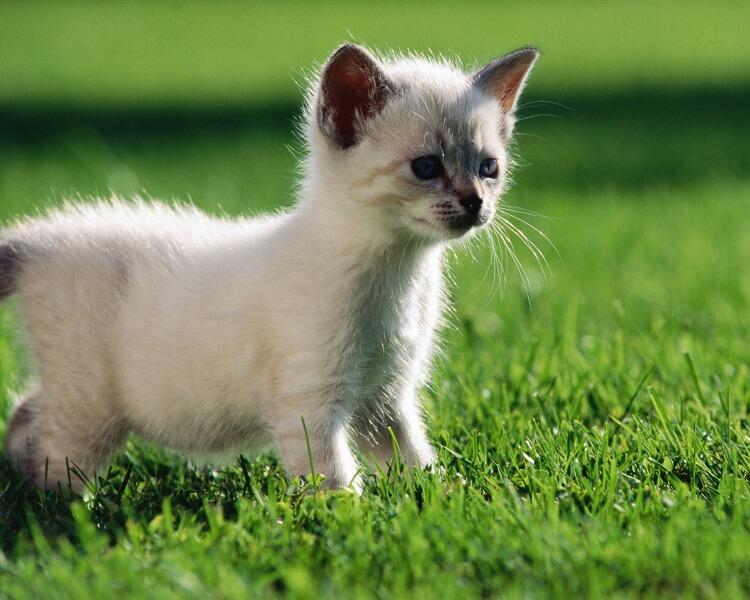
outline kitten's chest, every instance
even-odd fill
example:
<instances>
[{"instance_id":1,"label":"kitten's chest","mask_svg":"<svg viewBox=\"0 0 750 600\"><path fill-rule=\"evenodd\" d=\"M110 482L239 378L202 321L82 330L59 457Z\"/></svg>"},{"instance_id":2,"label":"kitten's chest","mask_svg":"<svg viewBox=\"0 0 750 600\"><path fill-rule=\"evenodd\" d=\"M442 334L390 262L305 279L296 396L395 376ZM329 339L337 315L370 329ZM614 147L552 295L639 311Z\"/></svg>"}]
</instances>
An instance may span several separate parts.
<instances>
[{"instance_id":1,"label":"kitten's chest","mask_svg":"<svg viewBox=\"0 0 750 600\"><path fill-rule=\"evenodd\" d=\"M383 286L362 299L362 304L352 320L352 327L348 342L349 347L347 365L349 380L357 383L357 394L370 395L379 390L393 385L408 376L412 363L421 356L423 347L431 343L433 324L427 313L430 307L429 296L432 291L425 281L412 281L410 287Z\"/></svg>"},{"instance_id":2,"label":"kitten's chest","mask_svg":"<svg viewBox=\"0 0 750 600\"><path fill-rule=\"evenodd\" d=\"M390 321L386 320L373 329L360 345L358 354L352 357L350 369L356 383L355 396L364 399L382 396L385 391L397 388L399 383L408 377L414 357L419 354L420 340L416 333L417 315L402 315L399 319Z\"/></svg>"},{"instance_id":3,"label":"kitten's chest","mask_svg":"<svg viewBox=\"0 0 750 600\"><path fill-rule=\"evenodd\" d=\"M372 371L380 366L384 368L392 363L400 361L407 361L420 344L419 331L419 324L424 320L419 306L416 302L403 307L401 311L387 315L383 315L382 319L373 323L372 329L363 341L360 362Z\"/></svg>"}]
</instances>

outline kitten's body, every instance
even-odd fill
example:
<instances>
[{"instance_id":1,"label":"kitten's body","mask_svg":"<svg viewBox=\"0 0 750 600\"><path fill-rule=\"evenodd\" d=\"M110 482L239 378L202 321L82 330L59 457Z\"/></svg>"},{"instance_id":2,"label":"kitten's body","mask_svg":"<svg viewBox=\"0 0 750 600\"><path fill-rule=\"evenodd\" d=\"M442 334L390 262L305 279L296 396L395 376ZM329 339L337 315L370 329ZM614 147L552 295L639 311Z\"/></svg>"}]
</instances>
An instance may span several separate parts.
<instances>
[{"instance_id":1,"label":"kitten's body","mask_svg":"<svg viewBox=\"0 0 750 600\"><path fill-rule=\"evenodd\" d=\"M44 218L22 222L3 232L0 244L0 293L17 290L31 348L39 367L40 385L30 391L13 415L5 447L38 486L67 482L66 457L87 474L100 470L129 433L193 455L226 455L273 445L291 473L309 471L304 417L315 467L333 487L360 484L350 443L356 441L365 455L385 460L391 451L390 427L408 463L427 466L436 460L425 434L416 393L426 374L442 304L442 254L446 241L468 231L460 189L485 198L471 217L480 225L504 181L474 183L470 175L449 172L449 162L472 163L466 145L479 145L505 167L507 138L512 128L512 106L506 111L502 100L454 68L427 62L401 61L384 67L358 47L346 46L333 57L311 102L307 133L310 151L298 204L291 211L262 219L235 220L213 219L191 208L174 209L153 203L112 201L69 207ZM429 188L410 180L401 155L416 157L431 143L423 129L447 103L451 110L437 116L446 180ZM359 86L366 90L352 100L350 90ZM513 105L522 83L515 82Z\"/></svg>"}]
</instances>

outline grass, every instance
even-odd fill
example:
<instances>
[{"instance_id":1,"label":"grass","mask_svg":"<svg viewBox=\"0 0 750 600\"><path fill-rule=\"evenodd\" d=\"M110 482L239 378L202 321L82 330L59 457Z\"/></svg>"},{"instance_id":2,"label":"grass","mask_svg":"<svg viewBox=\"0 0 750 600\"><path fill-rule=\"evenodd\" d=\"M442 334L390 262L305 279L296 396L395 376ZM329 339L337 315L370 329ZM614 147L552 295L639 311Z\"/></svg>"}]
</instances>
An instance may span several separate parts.
<instances>
[{"instance_id":1,"label":"grass","mask_svg":"<svg viewBox=\"0 0 750 600\"><path fill-rule=\"evenodd\" d=\"M468 61L484 60L519 46L536 43L545 52L534 85L546 94L579 89L615 91L689 85L697 81L719 86L733 80L745 84L750 83L750 57L746 50L746 23L750 18L750 6L742 0L725 0L709 7L706 3L666 0L632 3L571 1L563 8L554 0L526 3L478 1L469 6L447 0L429 3L380 2L376 11L367 3L324 0L313 5L297 1L281 3L220 0L209 6L196 0L158 3L137 0L108 2L106 7L86 0L70 0L66 2L0 3L0 104L37 103L75 103L132 106L169 103L192 106L197 102L224 105L272 102L297 96L294 84L313 61L322 61L341 40L362 40L381 48L412 49L460 56Z\"/></svg>"},{"instance_id":2,"label":"grass","mask_svg":"<svg viewBox=\"0 0 750 600\"><path fill-rule=\"evenodd\" d=\"M0 597L245 597L249 596L440 597L743 597L750 593L750 268L750 118L750 87L737 39L742 5L658 4L635 8L574 3L564 11L544 3L505 8L517 39L544 35L550 64L533 82L523 116L552 115L520 121L518 181L505 200L544 216L521 215L552 238L560 256L537 235L551 265L547 275L519 243L529 286L510 270L505 283L492 270L486 243L452 259L454 315L425 400L444 475L405 472L397 464L382 478L370 478L361 499L345 493L313 494L310 480L287 480L273 456L246 457L223 469L196 466L132 440L104 479L82 499L28 492L6 462L0 464ZM273 74L323 56L348 21L362 24L374 41L422 47L432 38L475 59L495 51L488 36L460 34L453 43L442 19L432 31L388 21L389 7L364 21L355 7L298 15L290 29L310 21L320 38L301 36L265 61L236 51L273 38L275 24L262 31L249 25L253 9L286 18L267 7L241 10L232 21L221 11L202 21L195 5L167 20L168 5L147 8L121 26L97 12L77 3L67 13L3 4L0 26L17 40L41 40L35 56L0 51L0 70L16 77L0 84L0 221L58 202L67 194L147 191L157 197L189 198L209 211L250 212L291 203L295 141L289 132L294 105L288 85ZM183 35L191 19L206 24L206 44L189 39L186 57L167 49L125 60L101 42L116 29L132 45L136 32L163 22L165 37ZM0 310L0 410L30 376L12 303ZM63 38L89 24L94 38L74 37L68 61L52 53ZM88 81L89 70L122 63L124 80ZM186 89L183 66L205 46L205 64L195 71L195 89ZM657 56L639 89L639 68L649 50ZM242 58L218 70L222 47ZM465 13L437 12L449 23L466 23ZM103 50L88 62L78 60L88 44ZM252 72L264 83L250 90ZM568 108L532 102L552 99ZM175 77L157 90L158 77ZM415 19L424 9L404 8ZM3 32L0 45L14 45Z\"/></svg>"}]
</instances>

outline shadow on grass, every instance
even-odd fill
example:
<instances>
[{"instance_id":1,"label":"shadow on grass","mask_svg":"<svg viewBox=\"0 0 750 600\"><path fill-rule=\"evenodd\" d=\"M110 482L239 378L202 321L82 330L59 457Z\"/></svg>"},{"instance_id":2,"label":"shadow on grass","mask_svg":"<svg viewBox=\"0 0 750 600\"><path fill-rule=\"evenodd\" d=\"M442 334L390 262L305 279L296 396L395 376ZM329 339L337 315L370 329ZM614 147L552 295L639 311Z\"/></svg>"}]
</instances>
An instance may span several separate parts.
<instances>
[{"instance_id":1,"label":"shadow on grass","mask_svg":"<svg viewBox=\"0 0 750 600\"><path fill-rule=\"evenodd\" d=\"M128 448L96 483L89 482L84 496L90 518L99 530L109 535L112 543L129 519L146 525L163 512L165 501L175 510L175 519L184 514L201 522L206 522L206 508L220 506L229 519L236 513L237 501L242 498L254 498L258 496L279 498L288 495L292 503L307 493L307 487L290 485L276 461L271 456L262 456L250 461L241 457L234 465L221 469L195 466L184 460L152 449L145 445L129 443ZM45 491L32 488L4 455L0 457L0 550L7 555L25 551L27 543L33 543L37 531L48 540L67 539L76 545L78 534L75 506L83 497L62 486L56 491Z\"/></svg>"},{"instance_id":2,"label":"shadow on grass","mask_svg":"<svg viewBox=\"0 0 750 600\"><path fill-rule=\"evenodd\" d=\"M527 187L601 188L636 189L657 185L683 185L706 178L743 178L750 175L750 87L726 88L633 91L614 95L562 95L552 98L527 98L520 110L518 149L520 167L515 176ZM60 138L82 131L95 131L110 147L126 153L130 150L207 140L214 146L227 139L250 139L259 135L259 145L272 136L285 143L294 143L293 131L299 119L299 104L287 99L267 106L159 106L110 109L106 107L54 106L0 106L0 152L40 152Z\"/></svg>"}]
</instances>

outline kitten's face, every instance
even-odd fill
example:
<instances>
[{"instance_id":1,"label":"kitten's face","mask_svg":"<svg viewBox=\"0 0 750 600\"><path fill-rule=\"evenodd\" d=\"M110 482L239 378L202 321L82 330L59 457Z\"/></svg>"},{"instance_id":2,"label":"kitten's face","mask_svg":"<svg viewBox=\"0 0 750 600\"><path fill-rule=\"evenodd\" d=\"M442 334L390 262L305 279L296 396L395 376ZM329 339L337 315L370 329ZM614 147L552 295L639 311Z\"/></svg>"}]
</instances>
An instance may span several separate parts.
<instances>
[{"instance_id":1,"label":"kitten's face","mask_svg":"<svg viewBox=\"0 0 750 600\"><path fill-rule=\"evenodd\" d=\"M357 46L344 46L332 57L323 73L318 99L318 124L330 153L330 167L340 182L356 192L357 200L379 214L378 226L429 241L457 239L488 224L494 215L496 204L504 187L509 162L507 149L514 122L513 114L519 93L537 54L535 50L522 50L495 61L477 73L468 75L449 65L420 59L402 60L385 64Z\"/></svg>"},{"instance_id":2,"label":"kitten's face","mask_svg":"<svg viewBox=\"0 0 750 600\"><path fill-rule=\"evenodd\" d=\"M502 135L505 118L495 103L468 87L455 98L434 97L428 99L416 94L394 99L392 105L385 108L379 121L374 121L370 136L362 145L362 154L391 159L385 170L370 169L371 173L383 173L378 178L381 198L390 204L398 226L407 232L430 239L441 240L461 237L488 224L494 215L495 205L504 186L508 164L507 141ZM423 100L421 105L414 100Z\"/></svg>"}]
</instances>

